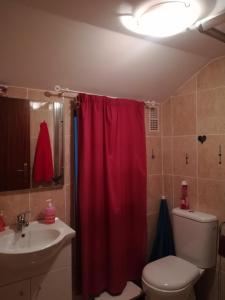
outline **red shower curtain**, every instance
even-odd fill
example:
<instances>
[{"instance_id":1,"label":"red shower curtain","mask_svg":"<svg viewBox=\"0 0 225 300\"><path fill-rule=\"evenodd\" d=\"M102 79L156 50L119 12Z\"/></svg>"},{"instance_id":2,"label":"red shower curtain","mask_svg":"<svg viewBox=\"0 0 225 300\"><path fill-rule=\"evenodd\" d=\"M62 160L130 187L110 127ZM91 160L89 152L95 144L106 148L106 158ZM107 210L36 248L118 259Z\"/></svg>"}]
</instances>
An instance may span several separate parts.
<instances>
[{"instance_id":1,"label":"red shower curtain","mask_svg":"<svg viewBox=\"0 0 225 300\"><path fill-rule=\"evenodd\" d=\"M107 291L114 295L122 292L128 280L140 279L145 260L146 250L146 156L144 120L144 106L142 102L120 99L113 99L101 96L95 96L80 94L81 104L79 116L79 155L78 198L80 217L80 228L83 300L98 295L103 291Z\"/></svg>"}]
</instances>

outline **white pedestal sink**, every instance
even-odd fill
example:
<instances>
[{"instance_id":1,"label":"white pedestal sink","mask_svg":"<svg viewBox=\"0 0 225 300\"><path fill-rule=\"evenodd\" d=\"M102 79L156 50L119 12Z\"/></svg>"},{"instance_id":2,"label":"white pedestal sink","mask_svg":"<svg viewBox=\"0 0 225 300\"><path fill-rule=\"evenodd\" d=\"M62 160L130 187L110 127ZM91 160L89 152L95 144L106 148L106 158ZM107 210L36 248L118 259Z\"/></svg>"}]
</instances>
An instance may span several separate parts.
<instances>
[{"instance_id":1,"label":"white pedestal sink","mask_svg":"<svg viewBox=\"0 0 225 300\"><path fill-rule=\"evenodd\" d=\"M7 227L5 231L0 233L0 299L9 300L21 299L22 300L46 300L50 299L59 300L72 300L72 253L71 240L75 235L75 231L57 218L54 224L48 225L38 222L31 222L29 226L24 228L22 232L18 232L12 228Z\"/></svg>"},{"instance_id":2,"label":"white pedestal sink","mask_svg":"<svg viewBox=\"0 0 225 300\"><path fill-rule=\"evenodd\" d=\"M22 232L19 232L11 228L7 227L5 231L0 233L0 266L6 265L9 268L15 268L25 267L43 262L43 260L48 260L52 256L57 253L61 247L65 244L65 242L71 239L75 236L75 231L57 218L54 224L46 224L36 221L30 223L28 227L23 228Z\"/></svg>"}]
</instances>

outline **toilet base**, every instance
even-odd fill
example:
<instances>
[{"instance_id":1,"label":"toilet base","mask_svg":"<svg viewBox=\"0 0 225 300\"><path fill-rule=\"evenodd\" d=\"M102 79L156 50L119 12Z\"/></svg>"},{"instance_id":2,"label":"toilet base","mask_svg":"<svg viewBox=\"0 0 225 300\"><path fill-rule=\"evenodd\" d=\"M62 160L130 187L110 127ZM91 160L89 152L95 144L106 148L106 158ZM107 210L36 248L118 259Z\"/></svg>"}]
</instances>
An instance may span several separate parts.
<instances>
[{"instance_id":1,"label":"toilet base","mask_svg":"<svg viewBox=\"0 0 225 300\"><path fill-rule=\"evenodd\" d=\"M143 289L146 295L145 300L196 300L196 298L194 290L193 285L191 285L183 289L174 291L165 291L156 289L148 286L143 282L142 281L143 287Z\"/></svg>"},{"instance_id":2,"label":"toilet base","mask_svg":"<svg viewBox=\"0 0 225 300\"><path fill-rule=\"evenodd\" d=\"M196 300L196 297L194 291L189 295L190 296L186 299L184 300ZM145 295L145 300L156 300L152 298L149 298L149 297ZM162 298L167 300L169 299L167 298ZM183 300L181 297L180 300Z\"/></svg>"}]
</instances>

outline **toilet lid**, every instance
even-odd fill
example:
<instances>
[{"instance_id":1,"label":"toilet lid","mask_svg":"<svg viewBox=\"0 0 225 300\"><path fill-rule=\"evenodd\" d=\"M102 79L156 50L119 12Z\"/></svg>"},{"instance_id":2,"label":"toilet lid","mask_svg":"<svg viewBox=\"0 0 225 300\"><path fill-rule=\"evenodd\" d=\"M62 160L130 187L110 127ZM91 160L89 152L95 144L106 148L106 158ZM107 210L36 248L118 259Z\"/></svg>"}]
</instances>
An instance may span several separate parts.
<instances>
[{"instance_id":1,"label":"toilet lid","mask_svg":"<svg viewBox=\"0 0 225 300\"><path fill-rule=\"evenodd\" d=\"M164 290L176 290L181 289L188 285L196 278L200 275L199 269L194 265L178 257L174 256L167 256L151 263L145 266L143 270L142 277L145 282L150 285L159 289Z\"/></svg>"}]
</instances>

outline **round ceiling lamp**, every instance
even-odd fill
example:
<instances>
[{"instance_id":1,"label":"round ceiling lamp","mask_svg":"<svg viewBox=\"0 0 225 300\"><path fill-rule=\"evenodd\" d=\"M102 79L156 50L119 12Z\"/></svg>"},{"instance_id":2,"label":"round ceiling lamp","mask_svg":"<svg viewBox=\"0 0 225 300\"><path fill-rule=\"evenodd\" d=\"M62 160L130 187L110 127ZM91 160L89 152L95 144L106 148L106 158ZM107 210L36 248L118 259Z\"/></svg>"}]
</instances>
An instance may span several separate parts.
<instances>
[{"instance_id":1,"label":"round ceiling lamp","mask_svg":"<svg viewBox=\"0 0 225 300\"><path fill-rule=\"evenodd\" d=\"M160 38L172 36L184 31L196 22L200 16L201 12L200 6L196 0L183 1L179 0L178 1L172 0L163 1L163 0L149 1L137 9L133 15L125 15L121 17L121 21L124 26L128 29L132 31L140 34L147 35Z\"/></svg>"}]
</instances>

